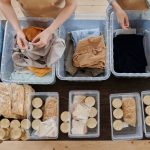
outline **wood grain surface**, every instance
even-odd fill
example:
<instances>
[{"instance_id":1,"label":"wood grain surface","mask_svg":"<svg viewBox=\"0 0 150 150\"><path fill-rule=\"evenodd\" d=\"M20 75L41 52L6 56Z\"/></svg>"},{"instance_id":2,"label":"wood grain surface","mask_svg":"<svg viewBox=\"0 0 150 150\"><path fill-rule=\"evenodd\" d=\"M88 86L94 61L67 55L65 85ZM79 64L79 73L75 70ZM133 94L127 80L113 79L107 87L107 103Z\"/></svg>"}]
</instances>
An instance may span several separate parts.
<instances>
[{"instance_id":1,"label":"wood grain surface","mask_svg":"<svg viewBox=\"0 0 150 150\"><path fill-rule=\"evenodd\" d=\"M49 142L5 142L1 144L0 145L0 149L3 150L149 150L150 148L150 142L148 141L119 141L115 142L109 141L110 142L106 141L101 142L95 141L97 142L91 142L87 141L83 142L78 141L74 142L67 141L63 142L51 142L47 141Z\"/></svg>"},{"instance_id":2,"label":"wood grain surface","mask_svg":"<svg viewBox=\"0 0 150 150\"><path fill-rule=\"evenodd\" d=\"M101 100L100 104L101 110L100 115L101 119L100 122L101 130L100 137L96 139L84 139L85 141L81 140L75 141L75 139L69 139L67 135L60 133L58 141L50 141L36 142L32 141L24 142L3 142L0 146L0 150L78 150L76 149L83 150L92 150L90 149L97 150L124 150L128 149L135 150L146 150L150 149L150 142L142 140L140 141L111 141L110 128L109 95L113 93L140 92L144 90L150 90L150 79L118 79L112 76L109 80L102 82L97 82L93 83L85 82L81 83L81 82L72 83L72 82L61 81L57 80L56 84L47 86L35 85L33 86L37 91L42 92L46 92L44 91L50 92L55 91L60 93L60 112L65 111L63 110L68 110L68 99L70 90L99 90L101 94ZM105 17L106 16L107 0L78 0L78 7L76 11L76 15L79 16L82 14L92 15L95 14ZM12 0L13 5L17 14L19 18L24 16L19 7L16 0ZM0 20L5 18L0 11Z\"/></svg>"}]
</instances>

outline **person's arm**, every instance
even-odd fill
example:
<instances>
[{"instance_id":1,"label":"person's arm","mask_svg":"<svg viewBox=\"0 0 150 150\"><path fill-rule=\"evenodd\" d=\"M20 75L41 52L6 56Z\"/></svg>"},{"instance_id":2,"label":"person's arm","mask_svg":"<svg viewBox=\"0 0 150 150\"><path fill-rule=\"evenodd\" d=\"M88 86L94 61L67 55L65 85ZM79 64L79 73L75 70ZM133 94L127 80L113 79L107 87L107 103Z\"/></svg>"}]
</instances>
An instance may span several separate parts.
<instances>
[{"instance_id":1,"label":"person's arm","mask_svg":"<svg viewBox=\"0 0 150 150\"><path fill-rule=\"evenodd\" d=\"M128 17L126 13L115 0L108 0L111 1L111 4L115 13L116 13L117 18L119 23L123 29L128 29L129 27L129 22Z\"/></svg>"},{"instance_id":2,"label":"person's arm","mask_svg":"<svg viewBox=\"0 0 150 150\"><path fill-rule=\"evenodd\" d=\"M69 18L73 13L75 10L77 6L76 0L66 0L66 4L62 11L60 13L50 26L41 33L36 37L34 39L32 42L34 43L32 44L38 47L44 47L46 44L47 46L47 44L51 38L53 33Z\"/></svg>"},{"instance_id":3,"label":"person's arm","mask_svg":"<svg viewBox=\"0 0 150 150\"><path fill-rule=\"evenodd\" d=\"M0 8L6 18L11 24L16 32L17 36L17 43L21 49L24 49L26 45L26 40L24 35L19 25L19 23L17 17L13 8L11 4L11 0L0 0Z\"/></svg>"},{"instance_id":4,"label":"person's arm","mask_svg":"<svg viewBox=\"0 0 150 150\"><path fill-rule=\"evenodd\" d=\"M113 1L116 1L114 0L107 0L109 4L112 4Z\"/></svg>"}]
</instances>

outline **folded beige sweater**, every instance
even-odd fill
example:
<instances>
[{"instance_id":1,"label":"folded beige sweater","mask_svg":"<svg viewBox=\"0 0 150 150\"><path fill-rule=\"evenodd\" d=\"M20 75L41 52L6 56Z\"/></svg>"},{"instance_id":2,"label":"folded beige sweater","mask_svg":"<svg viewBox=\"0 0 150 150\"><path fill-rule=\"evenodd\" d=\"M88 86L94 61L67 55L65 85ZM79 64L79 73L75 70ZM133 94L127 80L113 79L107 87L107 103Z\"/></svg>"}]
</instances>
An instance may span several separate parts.
<instances>
[{"instance_id":1,"label":"folded beige sweater","mask_svg":"<svg viewBox=\"0 0 150 150\"><path fill-rule=\"evenodd\" d=\"M98 36L96 37L90 37L79 41L79 42L76 49L75 53L73 57L73 63L75 67L84 68L93 68L104 69L106 65L106 48L103 36Z\"/></svg>"}]
</instances>

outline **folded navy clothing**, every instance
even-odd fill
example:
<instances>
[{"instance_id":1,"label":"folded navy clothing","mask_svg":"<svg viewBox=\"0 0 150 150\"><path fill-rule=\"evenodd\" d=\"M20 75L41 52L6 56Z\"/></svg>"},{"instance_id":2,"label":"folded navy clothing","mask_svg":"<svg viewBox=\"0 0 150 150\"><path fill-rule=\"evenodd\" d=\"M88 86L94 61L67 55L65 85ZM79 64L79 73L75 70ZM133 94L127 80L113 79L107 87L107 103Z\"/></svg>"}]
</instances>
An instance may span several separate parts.
<instances>
[{"instance_id":1,"label":"folded navy clothing","mask_svg":"<svg viewBox=\"0 0 150 150\"><path fill-rule=\"evenodd\" d=\"M114 45L114 68L117 73L145 73L146 71L147 61L145 55L144 47L143 42L143 36L141 35L132 34L130 35L119 35L115 37L113 41Z\"/></svg>"}]
</instances>

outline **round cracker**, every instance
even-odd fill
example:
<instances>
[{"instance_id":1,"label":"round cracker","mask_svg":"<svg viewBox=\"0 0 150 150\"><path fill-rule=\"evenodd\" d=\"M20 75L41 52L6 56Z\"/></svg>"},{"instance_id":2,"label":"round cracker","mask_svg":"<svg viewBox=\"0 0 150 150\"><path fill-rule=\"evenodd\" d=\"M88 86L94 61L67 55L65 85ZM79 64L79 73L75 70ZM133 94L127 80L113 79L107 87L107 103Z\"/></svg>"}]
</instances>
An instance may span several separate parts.
<instances>
[{"instance_id":1,"label":"round cracker","mask_svg":"<svg viewBox=\"0 0 150 150\"><path fill-rule=\"evenodd\" d=\"M94 118L89 118L87 122L87 127L91 129L92 129L96 128L97 124L97 120Z\"/></svg>"},{"instance_id":2,"label":"round cracker","mask_svg":"<svg viewBox=\"0 0 150 150\"><path fill-rule=\"evenodd\" d=\"M70 112L66 111L64 111L61 115L61 120L64 122L68 122L69 121L71 116Z\"/></svg>"},{"instance_id":3,"label":"round cracker","mask_svg":"<svg viewBox=\"0 0 150 150\"><path fill-rule=\"evenodd\" d=\"M18 120L12 120L10 124L10 128L19 128L21 125L20 121Z\"/></svg>"},{"instance_id":4,"label":"round cracker","mask_svg":"<svg viewBox=\"0 0 150 150\"><path fill-rule=\"evenodd\" d=\"M32 127L34 130L38 130L41 122L41 120L37 119L35 121L34 119L32 123Z\"/></svg>"},{"instance_id":5,"label":"round cracker","mask_svg":"<svg viewBox=\"0 0 150 150\"><path fill-rule=\"evenodd\" d=\"M114 99L113 98L112 105L113 107L117 109L117 108L121 108L122 106L122 100L118 98Z\"/></svg>"},{"instance_id":6,"label":"round cracker","mask_svg":"<svg viewBox=\"0 0 150 150\"><path fill-rule=\"evenodd\" d=\"M96 108L95 107L91 107L90 114L89 112L89 117L92 118L96 117L96 116L98 112Z\"/></svg>"},{"instance_id":7,"label":"round cracker","mask_svg":"<svg viewBox=\"0 0 150 150\"><path fill-rule=\"evenodd\" d=\"M69 123L67 122L63 122L60 127L61 132L64 133L68 133L69 131Z\"/></svg>"},{"instance_id":8,"label":"round cracker","mask_svg":"<svg viewBox=\"0 0 150 150\"><path fill-rule=\"evenodd\" d=\"M90 97L90 96L85 99L85 104L89 107L93 107L95 105L96 101L94 97Z\"/></svg>"},{"instance_id":9,"label":"round cracker","mask_svg":"<svg viewBox=\"0 0 150 150\"><path fill-rule=\"evenodd\" d=\"M4 140L6 134L4 129L0 128L0 140Z\"/></svg>"},{"instance_id":10,"label":"round cracker","mask_svg":"<svg viewBox=\"0 0 150 150\"><path fill-rule=\"evenodd\" d=\"M5 139L3 140L9 140L10 138L10 130L12 129L8 128L3 130L5 130Z\"/></svg>"},{"instance_id":11,"label":"round cracker","mask_svg":"<svg viewBox=\"0 0 150 150\"><path fill-rule=\"evenodd\" d=\"M43 102L41 98L37 97L38 98L34 98L32 101L32 106L35 108L40 108L43 104Z\"/></svg>"},{"instance_id":12,"label":"round cracker","mask_svg":"<svg viewBox=\"0 0 150 150\"><path fill-rule=\"evenodd\" d=\"M150 106L147 106L145 109L146 114L150 116Z\"/></svg>"},{"instance_id":13,"label":"round cracker","mask_svg":"<svg viewBox=\"0 0 150 150\"><path fill-rule=\"evenodd\" d=\"M116 109L113 111L113 115L115 119L121 119L123 116L123 110L119 108L120 109Z\"/></svg>"},{"instance_id":14,"label":"round cracker","mask_svg":"<svg viewBox=\"0 0 150 150\"><path fill-rule=\"evenodd\" d=\"M144 95L143 102L144 104L148 106L149 104L150 106L150 95L146 95L145 97Z\"/></svg>"},{"instance_id":15,"label":"round cracker","mask_svg":"<svg viewBox=\"0 0 150 150\"><path fill-rule=\"evenodd\" d=\"M147 116L145 119L145 121L146 125L150 127L150 116Z\"/></svg>"},{"instance_id":16,"label":"round cracker","mask_svg":"<svg viewBox=\"0 0 150 150\"><path fill-rule=\"evenodd\" d=\"M16 129L12 129L10 132L10 138L13 140L19 140L21 138L22 132L20 128L14 128Z\"/></svg>"},{"instance_id":17,"label":"round cracker","mask_svg":"<svg viewBox=\"0 0 150 150\"><path fill-rule=\"evenodd\" d=\"M7 119L2 119L0 123L1 128L9 128L10 124L10 121Z\"/></svg>"},{"instance_id":18,"label":"round cracker","mask_svg":"<svg viewBox=\"0 0 150 150\"><path fill-rule=\"evenodd\" d=\"M31 124L30 120L26 119L25 119L21 121L21 128L25 130L26 130L30 129L31 125Z\"/></svg>"},{"instance_id":19,"label":"round cracker","mask_svg":"<svg viewBox=\"0 0 150 150\"><path fill-rule=\"evenodd\" d=\"M41 109L34 109L32 112L32 117L35 119L40 119L42 117L43 113Z\"/></svg>"},{"instance_id":20,"label":"round cracker","mask_svg":"<svg viewBox=\"0 0 150 150\"><path fill-rule=\"evenodd\" d=\"M123 122L120 120L116 120L113 122L113 126L114 130L119 131L121 131L123 128Z\"/></svg>"}]
</instances>

